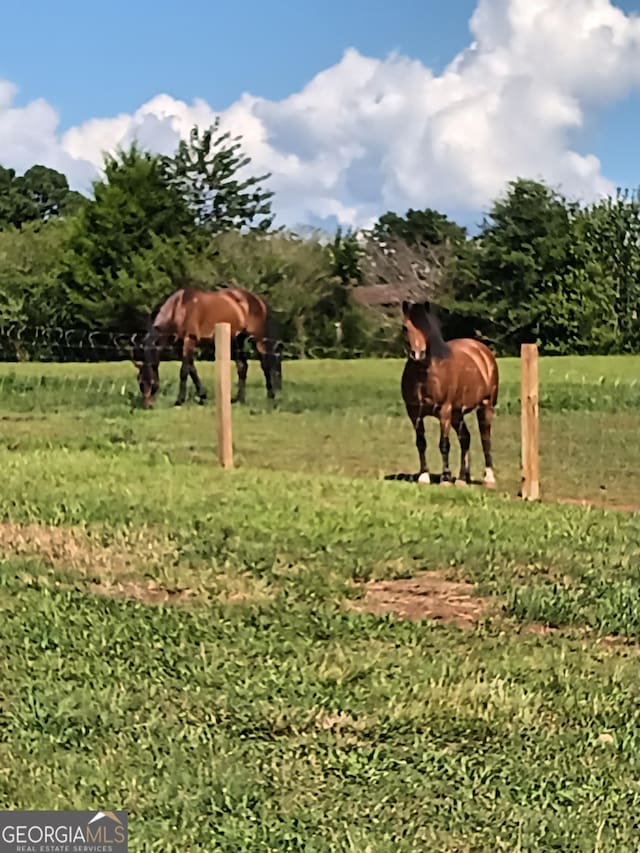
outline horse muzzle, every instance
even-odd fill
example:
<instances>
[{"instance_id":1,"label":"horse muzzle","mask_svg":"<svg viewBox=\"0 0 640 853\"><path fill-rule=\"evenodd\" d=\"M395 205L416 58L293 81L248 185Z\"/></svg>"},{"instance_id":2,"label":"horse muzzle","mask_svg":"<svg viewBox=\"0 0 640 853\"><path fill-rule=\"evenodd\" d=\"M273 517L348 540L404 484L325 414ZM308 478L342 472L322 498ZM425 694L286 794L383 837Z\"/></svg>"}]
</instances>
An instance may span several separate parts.
<instances>
[{"instance_id":1,"label":"horse muzzle","mask_svg":"<svg viewBox=\"0 0 640 853\"><path fill-rule=\"evenodd\" d=\"M427 349L421 350L415 350L411 349L409 354L412 361L423 363L427 361Z\"/></svg>"}]
</instances>

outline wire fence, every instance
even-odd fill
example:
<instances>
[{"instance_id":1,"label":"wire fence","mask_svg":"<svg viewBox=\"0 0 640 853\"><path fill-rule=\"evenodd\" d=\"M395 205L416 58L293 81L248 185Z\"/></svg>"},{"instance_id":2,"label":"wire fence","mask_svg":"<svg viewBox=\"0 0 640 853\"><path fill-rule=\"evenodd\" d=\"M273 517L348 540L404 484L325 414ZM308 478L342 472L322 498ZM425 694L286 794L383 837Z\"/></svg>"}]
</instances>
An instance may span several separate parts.
<instances>
[{"instance_id":1,"label":"wire fence","mask_svg":"<svg viewBox=\"0 0 640 853\"><path fill-rule=\"evenodd\" d=\"M178 394L179 368L177 346L170 345L162 354L159 391L153 413L141 412L137 372L131 362L141 355L142 335L5 327L0 330L0 437L6 447L55 446L159 451L177 459L215 462L213 352L205 347L198 355L197 367L208 397L206 406L197 406L192 386L181 414L171 415ZM250 347L245 348L250 359L246 406L234 406L234 448L237 465L376 477L415 472L418 465L414 434L399 389L404 360L393 349L374 358L357 349L304 346L286 345L283 368L283 386L274 403L267 399L263 377ZM540 359L539 414L540 477L542 498L629 509L640 508L640 356L554 357ZM520 393L520 363L516 358L500 360L500 392L493 432L494 465L499 489L516 496L521 480ZM427 454L431 471L441 471L438 422L427 418ZM466 418L472 437L472 478L482 480L483 459L474 415ZM459 457L457 438L452 434L450 460L455 475Z\"/></svg>"},{"instance_id":2,"label":"wire fence","mask_svg":"<svg viewBox=\"0 0 640 853\"><path fill-rule=\"evenodd\" d=\"M70 329L60 329L53 327L29 327L13 324L0 326L0 361L20 363L30 361L67 363L65 362L91 363L127 360L142 357L145 336L144 332L121 332L102 330ZM287 360L333 358L349 360L368 357L395 358L402 356L401 342L395 348L387 342L370 341L366 345L358 346L346 344L336 338L333 344L318 344L308 340L292 340L283 344L283 358ZM161 360L176 360L180 358L181 339L170 337L160 353ZM213 337L200 341L198 355L201 360L212 360L214 356ZM246 347L246 354L249 359L256 359L256 352L250 347Z\"/></svg>"}]
</instances>

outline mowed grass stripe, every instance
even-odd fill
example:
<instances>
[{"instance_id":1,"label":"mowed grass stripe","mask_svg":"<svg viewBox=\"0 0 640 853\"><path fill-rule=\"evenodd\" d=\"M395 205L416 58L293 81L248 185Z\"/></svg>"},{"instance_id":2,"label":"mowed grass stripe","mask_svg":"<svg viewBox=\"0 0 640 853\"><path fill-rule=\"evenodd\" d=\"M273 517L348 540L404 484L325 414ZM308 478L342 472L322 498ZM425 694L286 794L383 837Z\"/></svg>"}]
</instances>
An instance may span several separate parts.
<instances>
[{"instance_id":1,"label":"mowed grass stripe","mask_svg":"<svg viewBox=\"0 0 640 853\"><path fill-rule=\"evenodd\" d=\"M234 407L235 464L239 467L311 473L335 473L368 479L416 471L417 459L413 429L405 414L399 388L401 360L324 361L287 362L284 391L274 410L266 399L258 364L252 364L247 407ZM0 442L15 451L54 448L101 450L107 456L123 451L139 452L144 458L130 462L137 467L149 464L148 455L215 466L216 459L213 405L199 407L190 402L182 410L172 408L177 389L177 364L163 363L161 393L155 412L142 412L136 408L138 392L130 363L89 365L41 364L0 365ZM640 361L636 356L622 357L549 358L541 360L540 415L540 450L543 499L583 500L601 506L636 508L640 507L640 444L635 440L640 424L640 386L636 378ZM494 465L500 490L515 497L520 485L519 360L502 359L500 400L494 428ZM475 416L467 417L472 437L471 455L472 475L481 481L484 466ZM428 460L432 472L441 471L437 421L427 420ZM451 457L454 474L459 464L459 450L454 438ZM201 368L210 391L213 371L211 363Z\"/></svg>"},{"instance_id":2,"label":"mowed grass stripe","mask_svg":"<svg viewBox=\"0 0 640 853\"><path fill-rule=\"evenodd\" d=\"M169 393L148 417L107 394L81 398L56 388L58 412L6 410L0 425L3 487L0 497L0 801L6 808L129 808L133 849L148 850L637 850L640 764L637 675L640 528L635 514L548 504L530 505L480 489L450 490L382 480L384 474L416 466L410 425L396 405L397 364L291 364L292 398L270 412L254 370L249 407L234 412L239 469L223 473L215 465L213 407L173 410ZM424 572L473 584L475 593L492 601L490 614L465 629L356 612L348 608L369 580L417 577ZM583 410L542 415L542 430L564 438L562 467L542 481L557 494L585 474L590 489L600 474L588 437L605 444L599 425L610 423L630 467L633 462L634 386L629 370L624 418ZM503 412L496 420L496 456L503 454L502 480L517 470L517 416ZM615 494L621 503L634 489L631 475ZM599 385L594 362L590 384Z\"/></svg>"},{"instance_id":3,"label":"mowed grass stripe","mask_svg":"<svg viewBox=\"0 0 640 853\"><path fill-rule=\"evenodd\" d=\"M341 614L330 605L276 604L259 611L218 606L206 610L144 606L89 597L75 592L28 588L9 583L17 603L4 634L3 752L21 767L21 774L0 774L3 801L9 807L89 807L100 797L128 805L135 849L277 849L327 849L327 836L338 850L352 843L412 850L430 842L442 850L506 848L518 832L530 850L592 849L598 833L609 849L632 849L639 796L636 786L639 722L635 678L637 663L621 650L560 638L512 637L480 631L470 634L424 624Z\"/></svg>"}]
</instances>

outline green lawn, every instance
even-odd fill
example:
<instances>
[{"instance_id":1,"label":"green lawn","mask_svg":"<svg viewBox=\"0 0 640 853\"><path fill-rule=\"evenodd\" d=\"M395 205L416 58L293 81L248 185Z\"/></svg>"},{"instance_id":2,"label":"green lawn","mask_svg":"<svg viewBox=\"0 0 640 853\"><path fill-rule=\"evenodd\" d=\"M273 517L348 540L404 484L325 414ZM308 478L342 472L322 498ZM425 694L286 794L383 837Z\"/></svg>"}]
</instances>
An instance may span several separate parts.
<instances>
[{"instance_id":1,"label":"green lawn","mask_svg":"<svg viewBox=\"0 0 640 853\"><path fill-rule=\"evenodd\" d=\"M398 362L285 364L285 393L276 410L270 410L254 368L248 407L233 410L237 469L224 473L216 466L213 406L172 408L176 366L157 410L146 413L131 407L132 366L3 365L0 384L2 489L0 495L0 808L124 808L130 810L130 850L317 851L637 851L640 845L640 696L637 677L640 628L640 525L635 514L513 499L518 483L517 363L501 363L504 395L496 422L497 493L384 481L385 473L416 470L413 436L398 395ZM640 407L634 376L635 358L542 361L542 428L554 442L541 448L547 497L587 497L623 504L637 498L635 423ZM367 580L415 577L426 569L452 581L469 581L487 604L487 616L468 631L428 620L412 622L350 610ZM595 474L614 464L604 497ZM611 446L624 455L611 461Z\"/></svg>"},{"instance_id":2,"label":"green lawn","mask_svg":"<svg viewBox=\"0 0 640 853\"><path fill-rule=\"evenodd\" d=\"M402 363L396 360L312 361L284 363L284 393L274 413L267 403L258 364L251 362L248 406L234 408L234 439L236 462L239 468L353 475L370 480L418 469L413 430L405 413L399 389ZM65 445L69 448L125 448L134 452L155 452L175 460L211 461L215 459L215 424L212 404L201 408L192 403L179 411L172 406L177 392L177 363L161 365L162 392L155 412L138 410L134 368L127 362L120 364L78 365L36 364L0 365L0 439L15 449ZM585 500L600 506L640 506L640 444L636 439L640 424L640 358L633 356L540 359L540 458L543 499ZM494 461L500 492L516 496L520 486L519 360L506 358L500 362L501 390L494 431ZM427 421L429 469L438 474L441 469L436 420ZM475 415L466 417L472 433L472 474L481 480L483 463ZM213 364L204 362L200 368L204 383L212 393ZM454 436L451 460L454 474L459 467L459 449Z\"/></svg>"}]
</instances>

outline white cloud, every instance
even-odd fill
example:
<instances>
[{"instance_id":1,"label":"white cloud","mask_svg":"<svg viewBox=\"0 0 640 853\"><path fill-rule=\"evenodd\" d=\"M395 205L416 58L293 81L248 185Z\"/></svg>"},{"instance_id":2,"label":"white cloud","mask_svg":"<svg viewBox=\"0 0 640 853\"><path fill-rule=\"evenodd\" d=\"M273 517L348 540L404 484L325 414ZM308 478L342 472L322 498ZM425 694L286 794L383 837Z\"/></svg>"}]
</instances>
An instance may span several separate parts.
<instances>
[{"instance_id":1,"label":"white cloud","mask_svg":"<svg viewBox=\"0 0 640 853\"><path fill-rule=\"evenodd\" d=\"M394 54L381 61L348 49L340 62L316 75L302 90L278 102L245 94L221 115L223 127L241 135L254 172L270 171L279 221L290 224L333 217L346 224L363 225L388 208L403 211L412 206L474 211L486 205L513 176L542 177L573 195L591 198L612 189L596 156L580 154L572 147L587 115L640 85L640 19L626 15L608 0L480 0L470 22L474 41L438 76L418 61ZM214 110L200 99L188 104L160 94L130 115L93 119L61 135L55 110L41 99L19 108L13 106L15 87L0 80L0 162L21 169L40 161L65 171L74 185L85 190L101 164L103 152L138 139L144 146L169 153L194 123L205 127L214 121Z\"/></svg>"}]
</instances>

